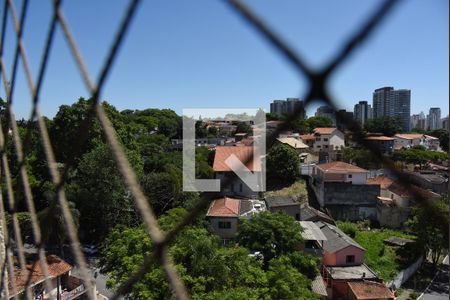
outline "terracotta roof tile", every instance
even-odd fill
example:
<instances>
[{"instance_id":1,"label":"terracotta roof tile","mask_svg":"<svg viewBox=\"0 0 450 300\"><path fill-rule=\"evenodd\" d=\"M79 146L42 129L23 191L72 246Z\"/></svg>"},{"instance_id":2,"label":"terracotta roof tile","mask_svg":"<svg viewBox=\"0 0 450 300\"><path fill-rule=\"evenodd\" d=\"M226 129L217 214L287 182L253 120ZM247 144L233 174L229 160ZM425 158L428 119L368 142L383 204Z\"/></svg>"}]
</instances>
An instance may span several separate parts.
<instances>
[{"instance_id":1,"label":"terracotta roof tile","mask_svg":"<svg viewBox=\"0 0 450 300\"><path fill-rule=\"evenodd\" d=\"M365 139L371 141L391 141L395 140L395 138L384 136L368 136L370 137L366 137Z\"/></svg>"},{"instance_id":2,"label":"terracotta roof tile","mask_svg":"<svg viewBox=\"0 0 450 300\"><path fill-rule=\"evenodd\" d=\"M31 285L44 281L45 277L40 265L39 261L28 264L27 265L25 270L19 268L15 268L14 273L16 287L16 291L19 293L25 289L28 278L31 272ZM48 271L51 278L59 276L68 272L72 269L72 266L54 254L47 256ZM11 294L13 292L11 283L9 283L9 288Z\"/></svg>"},{"instance_id":3,"label":"terracotta roof tile","mask_svg":"<svg viewBox=\"0 0 450 300\"><path fill-rule=\"evenodd\" d=\"M208 210L207 215L209 217L239 217L240 211L240 201L241 200L232 198L225 197L223 198L217 199L212 202Z\"/></svg>"},{"instance_id":4,"label":"terracotta roof tile","mask_svg":"<svg viewBox=\"0 0 450 300\"><path fill-rule=\"evenodd\" d=\"M300 135L300 139L304 141L311 140L315 140L315 139L314 135L310 134L302 134L304 135Z\"/></svg>"},{"instance_id":5,"label":"terracotta roof tile","mask_svg":"<svg viewBox=\"0 0 450 300\"><path fill-rule=\"evenodd\" d=\"M387 286L382 283L375 282L369 281L363 281L359 282L347 282L350 289L356 297L356 299L394 299L395 297L393 293Z\"/></svg>"},{"instance_id":6,"label":"terracotta roof tile","mask_svg":"<svg viewBox=\"0 0 450 300\"><path fill-rule=\"evenodd\" d=\"M337 162L334 162L322 164L316 166L325 172L351 172L356 173L354 172L364 173L368 171L366 170L354 165L339 161L335 161Z\"/></svg>"},{"instance_id":7,"label":"terracotta roof tile","mask_svg":"<svg viewBox=\"0 0 450 300\"><path fill-rule=\"evenodd\" d=\"M396 134L395 137L405 139L409 139L407 140L414 139L421 139L425 136L422 134L416 134L412 133L410 134Z\"/></svg>"},{"instance_id":8,"label":"terracotta roof tile","mask_svg":"<svg viewBox=\"0 0 450 300\"><path fill-rule=\"evenodd\" d=\"M324 127L322 128L316 128L312 131L316 134L331 134L336 130L337 130L336 128L332 127Z\"/></svg>"},{"instance_id":9,"label":"terracotta roof tile","mask_svg":"<svg viewBox=\"0 0 450 300\"><path fill-rule=\"evenodd\" d=\"M233 170L224 162L233 154L237 156L236 157L242 162L247 164L245 164L248 169L252 171L261 171L261 158L259 157L256 158L257 163L254 167L253 162L253 147L249 146L241 146L237 147L231 146L217 146L216 149L214 161L213 166L213 170L217 172L217 171L222 172L228 172Z\"/></svg>"}]
</instances>

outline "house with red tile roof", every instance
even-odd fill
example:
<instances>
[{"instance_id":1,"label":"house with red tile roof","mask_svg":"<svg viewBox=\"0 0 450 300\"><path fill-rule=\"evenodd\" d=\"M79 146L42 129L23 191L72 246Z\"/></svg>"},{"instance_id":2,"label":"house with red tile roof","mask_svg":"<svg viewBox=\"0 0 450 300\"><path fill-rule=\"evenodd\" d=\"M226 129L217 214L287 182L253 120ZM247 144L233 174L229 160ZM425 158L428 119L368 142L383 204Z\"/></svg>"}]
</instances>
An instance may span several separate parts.
<instances>
[{"instance_id":1,"label":"house with red tile roof","mask_svg":"<svg viewBox=\"0 0 450 300\"><path fill-rule=\"evenodd\" d=\"M357 166L347 163L339 161L321 164L316 165L312 173L311 178L310 185L315 193L318 202L321 208L327 208L334 219L360 220L369 219L376 219L376 203L380 188L379 186L371 185L367 184L368 171Z\"/></svg>"},{"instance_id":2,"label":"house with red tile roof","mask_svg":"<svg viewBox=\"0 0 450 300\"><path fill-rule=\"evenodd\" d=\"M217 146L216 149L213 165L213 169L215 173L215 178L221 180L221 194L227 196L234 196L251 197L259 195L236 175L232 169L229 158L233 156L237 158L247 170L251 171L257 178L258 186L263 185L262 162L261 156L254 156L254 147L250 146Z\"/></svg>"},{"instance_id":3,"label":"house with red tile roof","mask_svg":"<svg viewBox=\"0 0 450 300\"><path fill-rule=\"evenodd\" d=\"M214 233L224 240L229 240L234 238L238 229L240 219L250 218L254 214L259 213L266 210L265 202L260 200L232 198L228 197L224 197L212 201L206 215L211 225L211 227Z\"/></svg>"},{"instance_id":4,"label":"house with red tile roof","mask_svg":"<svg viewBox=\"0 0 450 300\"><path fill-rule=\"evenodd\" d=\"M86 290L82 280L71 275L72 266L56 255L49 255L45 258L48 266L49 283L51 290L46 290L45 280L47 279L39 261L34 261L26 265L25 270L18 267L14 268L14 284L9 282L8 287L10 299L19 296L20 299L23 295L24 296L27 285L27 281L30 279L28 286L32 288L32 292L35 299L55 299L59 293L58 299L66 300L79 299L86 293Z\"/></svg>"},{"instance_id":5,"label":"house with red tile roof","mask_svg":"<svg viewBox=\"0 0 450 300\"><path fill-rule=\"evenodd\" d=\"M404 134L397 134L393 137L395 138L394 147L396 149L404 149L409 148L420 145L424 146L427 150L440 150L439 138L423 134L413 133L406 133Z\"/></svg>"},{"instance_id":6,"label":"house with red tile roof","mask_svg":"<svg viewBox=\"0 0 450 300\"><path fill-rule=\"evenodd\" d=\"M348 300L395 300L395 295L387 286L382 283L372 281L364 280L365 281L348 282Z\"/></svg>"}]
</instances>

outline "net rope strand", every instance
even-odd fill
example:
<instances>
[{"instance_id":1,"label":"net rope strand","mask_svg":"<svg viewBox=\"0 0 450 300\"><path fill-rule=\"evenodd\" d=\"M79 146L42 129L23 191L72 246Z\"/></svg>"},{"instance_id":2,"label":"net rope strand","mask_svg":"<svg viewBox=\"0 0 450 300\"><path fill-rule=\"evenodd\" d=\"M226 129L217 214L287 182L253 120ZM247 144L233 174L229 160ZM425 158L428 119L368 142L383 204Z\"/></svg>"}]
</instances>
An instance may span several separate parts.
<instances>
[{"instance_id":1,"label":"net rope strand","mask_svg":"<svg viewBox=\"0 0 450 300\"><path fill-rule=\"evenodd\" d=\"M75 162L73 158L82 152L82 147L89 137L88 131L94 120L98 121L104 134L117 166L152 239L155 249L152 255L144 257L142 264L128 279L118 287L112 299L116 299L129 293L135 283L142 279L152 264L156 262L162 266L175 297L179 299L188 299L189 295L176 269L168 250L169 245L182 230L196 219L201 211L217 194L207 192L182 221L171 230L165 233L161 232L149 201L144 193L119 141L112 125L100 101L101 93L107 77L111 72L114 62L139 5L139 0L130 0L102 68L97 82L93 81L58 0L51 0L53 11L40 64L36 86L34 83L22 36L26 13L27 0L22 0L22 10L18 19L12 0L4 0L0 53L0 73L7 98L7 109L5 127L0 129L1 179L5 181L8 206L12 210L13 230L18 257L21 268L25 263L20 227L15 209L15 201L9 162L11 158L6 155L6 145L7 133L11 130L16 157L19 167L18 175L21 179L23 191L31 217L34 236L40 250L39 257L41 267L46 264L42 242L45 238L38 222L25 164L28 146L31 141L31 131L37 126L52 181L56 189L57 198L63 214L67 232L75 258L87 287L89 299L95 299L85 258L81 250L76 228L70 211L64 189L64 184L67 179L68 172ZM46 123L39 111L39 94L50 55L50 49L54 39L54 33L57 27L61 28L65 40L83 82L91 96L92 104L87 117L79 125L79 141L73 145L62 173L58 170ZM330 63L318 71L309 67L306 62L297 52L290 49L280 36L274 33L264 21L257 16L250 7L237 0L225 1L236 14L252 27L294 67L300 75L306 77L309 83L309 89L303 98L306 106L319 99L337 111L337 102L328 94L327 85L329 79L336 69L343 65L359 46L367 40L386 18L400 0L385 0L367 20L360 30L343 43ZM14 85L19 59L21 61L31 95L32 105L28 126L22 143L11 106L14 93ZM10 83L9 83L3 57L3 51L8 13L12 17L14 26L16 49ZM378 150L368 146L362 135L357 135L354 140L372 152L374 158L392 170L399 178L401 184L407 187L422 204L427 205L427 200L409 184L403 172L395 170L393 161L382 156ZM13 293L17 293L14 276L12 237L3 227L6 257L2 259L3 269L8 271ZM268 138L270 146L278 135L288 124L303 115L301 110L296 110L286 118L286 122L277 128ZM355 133L363 132L358 123L344 116L341 122ZM3 198L0 194L0 212L3 225L6 227ZM223 185L227 186L231 183L224 180ZM2 269L1 275L5 274Z\"/></svg>"}]
</instances>

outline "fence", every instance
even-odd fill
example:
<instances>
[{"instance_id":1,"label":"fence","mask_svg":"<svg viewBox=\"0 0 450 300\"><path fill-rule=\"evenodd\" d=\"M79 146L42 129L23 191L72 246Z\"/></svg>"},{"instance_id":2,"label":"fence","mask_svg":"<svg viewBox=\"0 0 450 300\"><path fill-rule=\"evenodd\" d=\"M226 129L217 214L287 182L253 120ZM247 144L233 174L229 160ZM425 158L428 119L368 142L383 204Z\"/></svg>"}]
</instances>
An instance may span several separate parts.
<instances>
[{"instance_id":1,"label":"fence","mask_svg":"<svg viewBox=\"0 0 450 300\"><path fill-rule=\"evenodd\" d=\"M396 289L400 288L402 284L408 280L417 270L422 264L424 257L420 256L416 261L405 269L398 273L396 277L391 281L387 283L387 286L391 287L395 286Z\"/></svg>"},{"instance_id":2,"label":"fence","mask_svg":"<svg viewBox=\"0 0 450 300\"><path fill-rule=\"evenodd\" d=\"M45 121L39 112L40 94L55 34L56 27L62 30L65 39L85 85L93 101L88 117L79 125L79 139L73 144L71 157L82 151L82 146L88 138L87 132L94 119L98 120L117 165L140 213L144 224L155 246L152 256L145 257L140 268L115 291L114 299L128 293L131 287L142 278L151 263L155 261L159 263L166 274L176 299L188 299L189 295L167 251L169 244L183 228L195 219L214 194L205 194L202 201L172 230L164 234L158 226L155 215L145 196L117 138L111 123L99 101L104 87L105 80L111 71L130 24L139 8L140 0L130 0L102 66L97 80L93 82L62 9L60 0L53 0L53 12L48 28L42 57L34 80L22 35L24 22L27 16L28 0L24 0L18 13L12 0L3 0L2 13L0 56L0 74L5 92L7 108L1 123L0 133L1 179L6 190L6 199L0 198L0 211L3 228L2 234L5 241L5 253L1 252L1 297L17 296L17 288L14 276L14 262L13 253L15 249L21 269L25 267L24 248L17 213L12 209L13 238L5 228L5 199L10 208L14 208L16 203L9 162L14 158L8 157L5 146L8 139L12 138L16 160L19 167L19 178L31 220L33 236L39 255L39 265L46 278L50 278L45 257L43 241L45 236L45 228L40 228L37 217L25 162L27 155L26 150L31 138L30 127L22 141L12 107L15 83L19 69L19 59L28 84L32 106L29 119L37 124L41 141L44 149L45 158L63 215L72 251L76 262L79 267L89 299L95 299L94 289L89 278L85 257L80 249L80 243L69 208L64 188L68 173L74 162L72 158L65 161L63 170L58 169ZM350 37L336 53L333 60L329 64L318 70L312 69L302 57L290 48L248 7L238 0L225 1L236 14L242 18L285 59L296 68L299 74L309 81L309 89L303 98L306 105L320 99L336 109L336 102L327 88L330 76L349 59L351 55L372 33L399 1L389 0L383 2L355 35ZM7 72L3 52L8 17L13 20L16 45L11 72ZM394 164L375 149L369 148L375 157L385 165L394 170ZM362 130L357 123L344 117L341 121L356 134ZM283 124L268 138L268 146L272 143L277 134L285 128ZM26 299L32 299L29 277L26 283ZM301 111L297 111L287 117L286 124L301 115ZM355 141L364 146L368 146L364 140L355 134ZM404 185L409 185L401 173L394 171ZM426 205L426 200L417 194L416 198ZM13 292L8 296L8 280ZM45 284L49 287L50 282L46 279Z\"/></svg>"}]
</instances>

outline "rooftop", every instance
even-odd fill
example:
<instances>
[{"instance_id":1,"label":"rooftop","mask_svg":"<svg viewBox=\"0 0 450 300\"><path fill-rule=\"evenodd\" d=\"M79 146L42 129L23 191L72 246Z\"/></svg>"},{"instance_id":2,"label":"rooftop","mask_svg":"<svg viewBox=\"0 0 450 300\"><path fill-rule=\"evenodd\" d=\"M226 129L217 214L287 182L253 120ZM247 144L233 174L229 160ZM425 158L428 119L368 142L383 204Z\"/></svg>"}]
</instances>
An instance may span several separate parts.
<instances>
[{"instance_id":1,"label":"rooftop","mask_svg":"<svg viewBox=\"0 0 450 300\"><path fill-rule=\"evenodd\" d=\"M212 202L208 210L207 215L207 216L212 217L237 217L239 216L240 208L240 201L242 200L226 197L222 197L224 198L217 199Z\"/></svg>"},{"instance_id":2,"label":"rooftop","mask_svg":"<svg viewBox=\"0 0 450 300\"><path fill-rule=\"evenodd\" d=\"M290 146L295 149L305 149L310 147L302 142L302 141L292 137L284 137L282 138L277 138L278 141L284 144L286 144Z\"/></svg>"},{"instance_id":3,"label":"rooftop","mask_svg":"<svg viewBox=\"0 0 450 300\"><path fill-rule=\"evenodd\" d=\"M328 296L326 289L326 287L323 279L321 275L317 275L315 279L312 281L311 286L312 291L320 295L321 296Z\"/></svg>"},{"instance_id":4,"label":"rooftop","mask_svg":"<svg viewBox=\"0 0 450 300\"><path fill-rule=\"evenodd\" d=\"M312 207L307 204L302 204L300 210L300 219L303 221L310 221L321 220L328 223L334 224L334 220L329 216L325 213L318 210Z\"/></svg>"},{"instance_id":5,"label":"rooftop","mask_svg":"<svg viewBox=\"0 0 450 300\"><path fill-rule=\"evenodd\" d=\"M407 133L403 134L396 134L395 137L403 139L411 140L414 139L421 139L425 136L423 134L409 133L410 134Z\"/></svg>"},{"instance_id":6,"label":"rooftop","mask_svg":"<svg viewBox=\"0 0 450 300\"><path fill-rule=\"evenodd\" d=\"M356 299L394 299L395 297L394 293L385 285L382 283L370 281L360 281L356 282L349 282L347 283L350 289L356 297Z\"/></svg>"},{"instance_id":7,"label":"rooftop","mask_svg":"<svg viewBox=\"0 0 450 300\"><path fill-rule=\"evenodd\" d=\"M356 266L334 267L326 267L326 268L334 280L335 279L341 279L345 280L352 279L363 279L361 278L370 279L378 279L377 275L370 269L364 264Z\"/></svg>"},{"instance_id":8,"label":"rooftop","mask_svg":"<svg viewBox=\"0 0 450 300\"><path fill-rule=\"evenodd\" d=\"M356 172L360 173L364 173L368 172L368 171L357 166L347 163L339 161L335 161L335 162L326 163L317 165L318 168L325 172L344 173L350 172L354 173Z\"/></svg>"},{"instance_id":9,"label":"rooftop","mask_svg":"<svg viewBox=\"0 0 450 300\"><path fill-rule=\"evenodd\" d=\"M314 134L326 135L331 134L335 131L337 130L337 128L331 127L322 127L320 128L316 128L313 130Z\"/></svg>"},{"instance_id":10,"label":"rooftop","mask_svg":"<svg viewBox=\"0 0 450 300\"><path fill-rule=\"evenodd\" d=\"M395 138L384 136L368 136L370 137L366 137L365 139L371 141L394 141L395 139Z\"/></svg>"},{"instance_id":11,"label":"rooftop","mask_svg":"<svg viewBox=\"0 0 450 300\"><path fill-rule=\"evenodd\" d=\"M334 253L350 246L354 246L364 251L366 250L350 237L343 232L337 227L331 224L325 223L320 221L316 223L326 238L326 239L323 243L323 248L326 252L330 253Z\"/></svg>"},{"instance_id":12,"label":"rooftop","mask_svg":"<svg viewBox=\"0 0 450 300\"><path fill-rule=\"evenodd\" d=\"M250 216L254 213L265 211L266 207L264 201L258 200L242 199L238 199L225 197L215 200L211 203L206 215L209 217L245 217Z\"/></svg>"},{"instance_id":13,"label":"rooftop","mask_svg":"<svg viewBox=\"0 0 450 300\"><path fill-rule=\"evenodd\" d=\"M301 140L305 141L310 140L315 140L315 139L314 135L310 134L304 134L299 136Z\"/></svg>"},{"instance_id":14,"label":"rooftop","mask_svg":"<svg viewBox=\"0 0 450 300\"><path fill-rule=\"evenodd\" d=\"M308 240L323 241L327 239L317 224L311 221L298 221L303 230L302 230L301 234L304 240Z\"/></svg>"},{"instance_id":15,"label":"rooftop","mask_svg":"<svg viewBox=\"0 0 450 300\"><path fill-rule=\"evenodd\" d=\"M253 158L253 146L241 146L237 147L231 146L217 146L213 165L213 171L226 172L233 171L230 167L226 162L231 155L235 155L240 161L240 162L244 163L247 168L252 171L261 171L261 157ZM256 165L254 165L254 160L256 160Z\"/></svg>"},{"instance_id":16,"label":"rooftop","mask_svg":"<svg viewBox=\"0 0 450 300\"><path fill-rule=\"evenodd\" d=\"M300 205L300 203L294 200L292 197L288 196L284 196L278 195L280 196L274 195L276 196L270 196L265 198L265 200L269 209L274 207L289 206L296 205Z\"/></svg>"}]
</instances>

